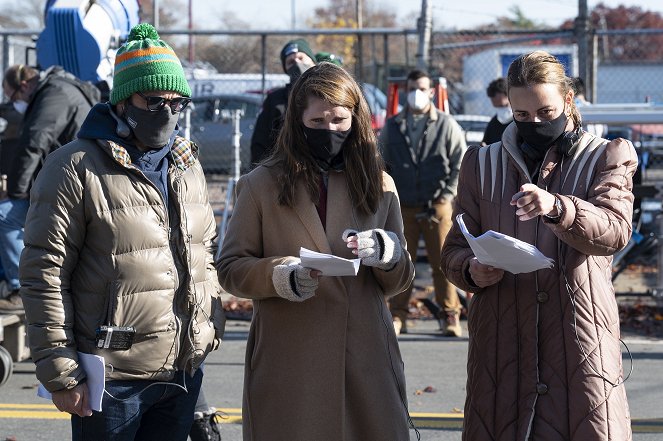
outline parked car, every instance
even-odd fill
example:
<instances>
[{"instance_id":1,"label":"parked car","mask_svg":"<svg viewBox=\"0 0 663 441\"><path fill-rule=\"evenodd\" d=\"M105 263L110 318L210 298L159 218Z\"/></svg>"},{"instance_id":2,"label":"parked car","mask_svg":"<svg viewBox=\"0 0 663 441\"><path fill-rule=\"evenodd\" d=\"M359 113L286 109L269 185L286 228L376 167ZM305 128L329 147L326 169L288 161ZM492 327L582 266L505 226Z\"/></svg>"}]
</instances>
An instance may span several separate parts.
<instances>
[{"instance_id":1,"label":"parked car","mask_svg":"<svg viewBox=\"0 0 663 441\"><path fill-rule=\"evenodd\" d=\"M243 174L250 169L250 141L254 129L256 118L262 106L262 94L241 93L237 94L222 94L192 98L190 121L191 127L190 133L191 139L200 147L200 161L205 173L231 174L234 170L234 160L235 154L233 144L234 127L231 121L231 111L237 109L241 110L240 129L240 169Z\"/></svg>"},{"instance_id":2,"label":"parked car","mask_svg":"<svg viewBox=\"0 0 663 441\"><path fill-rule=\"evenodd\" d=\"M452 116L458 123L464 131L467 145L476 145L481 144L485 130L491 117L483 115L458 114Z\"/></svg>"}]
</instances>

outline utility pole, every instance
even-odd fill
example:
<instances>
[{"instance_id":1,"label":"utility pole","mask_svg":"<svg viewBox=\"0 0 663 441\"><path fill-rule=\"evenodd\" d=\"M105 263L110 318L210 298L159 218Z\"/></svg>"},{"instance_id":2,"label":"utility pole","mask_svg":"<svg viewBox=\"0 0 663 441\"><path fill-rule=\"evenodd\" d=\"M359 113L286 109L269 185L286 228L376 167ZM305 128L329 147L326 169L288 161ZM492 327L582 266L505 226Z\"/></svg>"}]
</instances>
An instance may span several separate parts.
<instances>
[{"instance_id":1,"label":"utility pole","mask_svg":"<svg viewBox=\"0 0 663 441\"><path fill-rule=\"evenodd\" d=\"M574 31L578 48L578 59L579 75L586 83L587 90L592 90L593 85L590 84L591 80L589 73L589 59L590 55L588 37L589 26L588 7L587 0L578 0L578 15L575 21L575 29ZM593 99L593 97L588 98Z\"/></svg>"},{"instance_id":2,"label":"utility pole","mask_svg":"<svg viewBox=\"0 0 663 441\"><path fill-rule=\"evenodd\" d=\"M363 78L363 41L362 34L359 32L357 34L357 49L356 54L357 58L356 67L356 78L361 82ZM356 26L358 30L361 30L363 27L363 10L362 0L356 0Z\"/></svg>"},{"instance_id":3,"label":"utility pole","mask_svg":"<svg viewBox=\"0 0 663 441\"><path fill-rule=\"evenodd\" d=\"M194 37L190 32L188 39L188 61L191 67L193 66L194 58ZM189 31L193 31L193 23L192 0L188 0L188 27Z\"/></svg>"},{"instance_id":4,"label":"utility pole","mask_svg":"<svg viewBox=\"0 0 663 441\"><path fill-rule=\"evenodd\" d=\"M432 27L432 0L422 0L421 14L417 22L419 36L417 59L417 68L421 70L427 70L430 63L430 43Z\"/></svg>"},{"instance_id":5,"label":"utility pole","mask_svg":"<svg viewBox=\"0 0 663 441\"><path fill-rule=\"evenodd\" d=\"M159 26L159 0L153 0L153 24L154 28L158 30Z\"/></svg>"}]
</instances>

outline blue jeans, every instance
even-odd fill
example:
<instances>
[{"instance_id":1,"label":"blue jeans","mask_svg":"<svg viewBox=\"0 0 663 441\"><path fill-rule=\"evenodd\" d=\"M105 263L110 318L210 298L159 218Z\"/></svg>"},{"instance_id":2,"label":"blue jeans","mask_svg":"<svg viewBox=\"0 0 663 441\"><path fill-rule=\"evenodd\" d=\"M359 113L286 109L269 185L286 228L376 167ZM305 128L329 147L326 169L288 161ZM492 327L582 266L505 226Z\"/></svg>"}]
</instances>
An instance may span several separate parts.
<instances>
[{"instance_id":1,"label":"blue jeans","mask_svg":"<svg viewBox=\"0 0 663 441\"><path fill-rule=\"evenodd\" d=\"M76 415L71 416L72 434L72 441L166 441L186 441L193 421L194 409L203 378L203 372L199 368L193 377L178 371L170 385L158 384L152 381L110 381L106 383L102 406L103 412L93 412L92 416L82 418ZM174 384L182 385L185 378L188 393ZM110 398L109 394L116 398Z\"/></svg>"},{"instance_id":2,"label":"blue jeans","mask_svg":"<svg viewBox=\"0 0 663 441\"><path fill-rule=\"evenodd\" d=\"M0 202L0 262L4 271L5 278L11 290L18 289L20 286L18 275L18 270L20 255L24 247L23 236L26 217L29 206L29 199L5 199Z\"/></svg>"}]
</instances>

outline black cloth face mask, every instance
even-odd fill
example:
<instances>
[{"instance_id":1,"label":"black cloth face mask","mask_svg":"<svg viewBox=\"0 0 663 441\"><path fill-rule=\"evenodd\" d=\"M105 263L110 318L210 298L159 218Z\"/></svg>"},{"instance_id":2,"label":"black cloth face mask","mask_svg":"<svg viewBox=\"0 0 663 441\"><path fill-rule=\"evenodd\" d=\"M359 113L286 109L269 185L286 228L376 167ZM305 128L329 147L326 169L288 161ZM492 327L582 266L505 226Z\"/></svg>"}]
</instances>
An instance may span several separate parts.
<instances>
[{"instance_id":1,"label":"black cloth face mask","mask_svg":"<svg viewBox=\"0 0 663 441\"><path fill-rule=\"evenodd\" d=\"M179 120L180 112L173 114L169 106L165 106L156 112L141 109L128 102L125 108L124 116L136 139L149 148L154 149L159 149L165 146L171 138Z\"/></svg>"},{"instance_id":2,"label":"black cloth face mask","mask_svg":"<svg viewBox=\"0 0 663 441\"><path fill-rule=\"evenodd\" d=\"M558 117L552 120L539 122L527 122L515 120L516 125L518 129L518 135L521 136L530 149L546 152L548 148L556 142L564 132L567 124L567 115L563 111Z\"/></svg>"},{"instance_id":3,"label":"black cloth face mask","mask_svg":"<svg viewBox=\"0 0 663 441\"><path fill-rule=\"evenodd\" d=\"M324 129L316 129L303 126L303 130L306 138L307 144L313 157L322 170L327 171L331 169L340 170L343 168L343 157L342 152L344 144L351 131L351 128L345 131L341 131Z\"/></svg>"}]
</instances>

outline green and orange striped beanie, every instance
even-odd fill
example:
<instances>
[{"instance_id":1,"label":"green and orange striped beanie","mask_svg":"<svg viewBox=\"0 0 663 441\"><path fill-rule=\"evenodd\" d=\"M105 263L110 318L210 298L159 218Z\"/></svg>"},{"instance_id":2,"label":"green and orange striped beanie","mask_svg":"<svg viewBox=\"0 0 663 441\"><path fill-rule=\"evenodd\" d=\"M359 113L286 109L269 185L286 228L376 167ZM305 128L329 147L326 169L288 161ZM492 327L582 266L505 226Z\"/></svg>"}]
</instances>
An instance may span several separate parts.
<instances>
[{"instance_id":1,"label":"green and orange striped beanie","mask_svg":"<svg viewBox=\"0 0 663 441\"><path fill-rule=\"evenodd\" d=\"M128 39L118 50L116 54L113 81L113 86L110 96L110 101L113 105L129 97L134 93L158 90L176 92L184 96L191 96L191 90L187 82L180 60L170 46L160 39L156 29L148 23L141 23L131 29Z\"/></svg>"}]
</instances>

